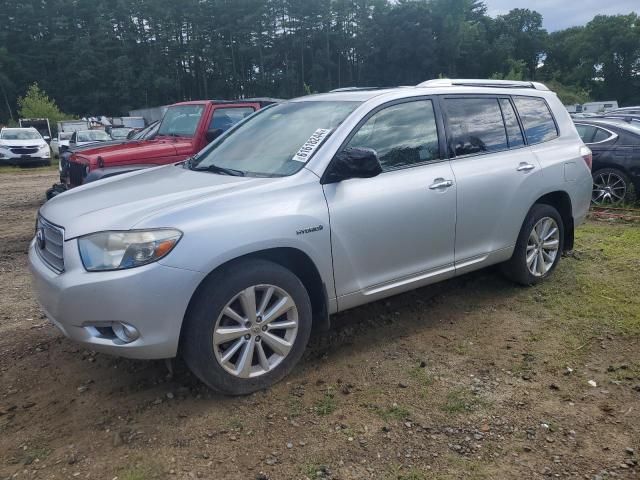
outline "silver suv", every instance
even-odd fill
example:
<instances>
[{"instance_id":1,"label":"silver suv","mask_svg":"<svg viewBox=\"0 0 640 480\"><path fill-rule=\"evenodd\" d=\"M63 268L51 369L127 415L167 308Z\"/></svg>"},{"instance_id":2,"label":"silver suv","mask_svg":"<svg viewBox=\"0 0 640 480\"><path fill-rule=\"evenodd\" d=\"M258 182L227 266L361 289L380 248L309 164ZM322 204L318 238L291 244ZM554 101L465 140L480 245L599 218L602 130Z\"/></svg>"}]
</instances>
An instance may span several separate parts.
<instances>
[{"instance_id":1,"label":"silver suv","mask_svg":"<svg viewBox=\"0 0 640 480\"><path fill-rule=\"evenodd\" d=\"M532 285L551 275L564 250L572 249L574 229L585 218L591 198L590 152L578 135L571 118L555 94L541 84L468 80L434 80L413 87L362 90L350 89L303 97L265 108L244 120L192 158L181 163L135 172L86 185L55 197L41 208L29 254L37 297L51 320L68 336L95 350L133 358L156 359L182 355L193 372L213 389L229 394L244 394L267 387L285 376L301 358L314 326L327 328L331 314L500 262L506 274L519 284Z\"/></svg>"}]
</instances>

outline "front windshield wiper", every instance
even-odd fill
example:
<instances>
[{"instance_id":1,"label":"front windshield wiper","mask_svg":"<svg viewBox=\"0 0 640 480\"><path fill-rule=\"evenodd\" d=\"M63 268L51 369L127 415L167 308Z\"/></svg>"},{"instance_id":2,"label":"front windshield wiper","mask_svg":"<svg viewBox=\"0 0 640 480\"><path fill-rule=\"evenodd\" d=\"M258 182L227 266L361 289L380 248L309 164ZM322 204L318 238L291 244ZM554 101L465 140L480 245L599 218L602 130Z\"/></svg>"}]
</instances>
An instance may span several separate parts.
<instances>
[{"instance_id":1,"label":"front windshield wiper","mask_svg":"<svg viewBox=\"0 0 640 480\"><path fill-rule=\"evenodd\" d=\"M210 166L200 168L196 167L188 167L195 171L203 171L233 176L245 176L245 172L240 170L233 169L222 167L215 165L208 165Z\"/></svg>"}]
</instances>

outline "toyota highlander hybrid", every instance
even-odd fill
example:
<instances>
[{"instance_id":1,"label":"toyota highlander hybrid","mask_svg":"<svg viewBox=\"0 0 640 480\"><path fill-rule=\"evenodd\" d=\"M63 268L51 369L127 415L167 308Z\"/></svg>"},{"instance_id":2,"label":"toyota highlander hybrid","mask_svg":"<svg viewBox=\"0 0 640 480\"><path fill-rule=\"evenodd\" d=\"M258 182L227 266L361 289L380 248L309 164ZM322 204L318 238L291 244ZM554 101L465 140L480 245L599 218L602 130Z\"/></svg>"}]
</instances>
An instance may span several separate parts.
<instances>
[{"instance_id":1,"label":"toyota highlander hybrid","mask_svg":"<svg viewBox=\"0 0 640 480\"><path fill-rule=\"evenodd\" d=\"M574 228L584 220L591 200L591 153L581 140L570 117L556 95L540 83L466 80L433 80L414 87L387 89L350 89L303 97L265 108L236 125L187 161L130 173L81 186L57 196L40 209L29 256L37 298L52 321L66 335L91 349L133 358L158 359L182 356L192 371L211 388L227 394L244 394L265 388L284 377L300 359L314 327L327 328L331 314L487 266L500 263L507 276L521 285L536 284L551 275L565 250L573 248Z\"/></svg>"}]
</instances>

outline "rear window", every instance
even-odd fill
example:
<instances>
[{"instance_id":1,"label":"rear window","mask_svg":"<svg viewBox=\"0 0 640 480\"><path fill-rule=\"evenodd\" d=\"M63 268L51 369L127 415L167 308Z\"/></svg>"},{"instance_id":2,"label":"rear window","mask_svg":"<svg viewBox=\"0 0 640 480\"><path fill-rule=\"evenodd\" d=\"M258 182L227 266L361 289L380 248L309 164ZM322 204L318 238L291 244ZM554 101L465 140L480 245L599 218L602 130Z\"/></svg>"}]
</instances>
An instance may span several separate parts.
<instances>
[{"instance_id":1,"label":"rear window","mask_svg":"<svg viewBox=\"0 0 640 480\"><path fill-rule=\"evenodd\" d=\"M558 136L556 125L548 106L545 100L541 98L517 96L513 99L523 125L528 144L536 144L551 140Z\"/></svg>"},{"instance_id":2,"label":"rear window","mask_svg":"<svg viewBox=\"0 0 640 480\"><path fill-rule=\"evenodd\" d=\"M450 142L450 149L458 156L490 152L504 150L508 148L507 136L500 107L497 98L446 98L444 103L451 135Z\"/></svg>"}]
</instances>

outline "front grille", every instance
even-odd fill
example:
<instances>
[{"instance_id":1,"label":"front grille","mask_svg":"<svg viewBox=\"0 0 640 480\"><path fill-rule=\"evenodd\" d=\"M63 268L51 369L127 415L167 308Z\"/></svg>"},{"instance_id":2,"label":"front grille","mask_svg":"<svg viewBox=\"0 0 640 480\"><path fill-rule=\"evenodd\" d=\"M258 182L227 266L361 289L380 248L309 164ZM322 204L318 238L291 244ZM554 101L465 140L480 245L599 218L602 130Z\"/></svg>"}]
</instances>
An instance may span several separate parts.
<instances>
[{"instance_id":1,"label":"front grille","mask_svg":"<svg viewBox=\"0 0 640 480\"><path fill-rule=\"evenodd\" d=\"M84 164L79 163L72 161L68 161L69 171L69 180L72 185L77 186L82 184L86 175L86 168Z\"/></svg>"},{"instance_id":2,"label":"front grille","mask_svg":"<svg viewBox=\"0 0 640 480\"><path fill-rule=\"evenodd\" d=\"M43 218L39 216L37 221L36 240L36 250L41 259L52 269L59 273L64 272L64 259L63 255L64 233L64 229L50 223ZM44 241L38 237L41 230Z\"/></svg>"},{"instance_id":3,"label":"front grille","mask_svg":"<svg viewBox=\"0 0 640 480\"><path fill-rule=\"evenodd\" d=\"M21 154L19 155L28 154L32 154L37 153L39 147L35 146L21 146L19 147L9 147L12 153L15 154Z\"/></svg>"}]
</instances>

